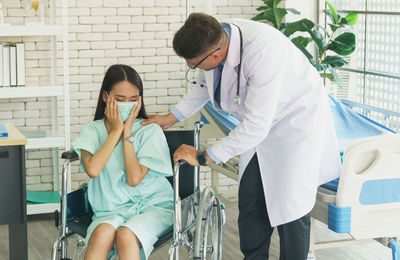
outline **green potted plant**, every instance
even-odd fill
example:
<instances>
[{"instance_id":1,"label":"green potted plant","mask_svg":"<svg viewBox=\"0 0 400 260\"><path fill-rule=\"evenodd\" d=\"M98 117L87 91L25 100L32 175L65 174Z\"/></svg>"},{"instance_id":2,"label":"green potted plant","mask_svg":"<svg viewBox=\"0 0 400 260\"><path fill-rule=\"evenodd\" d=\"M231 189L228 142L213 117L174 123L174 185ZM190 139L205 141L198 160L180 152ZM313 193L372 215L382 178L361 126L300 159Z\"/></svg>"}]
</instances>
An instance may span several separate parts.
<instances>
[{"instance_id":1,"label":"green potted plant","mask_svg":"<svg viewBox=\"0 0 400 260\"><path fill-rule=\"evenodd\" d=\"M304 54L308 58L310 62L317 70L321 76L329 79L340 86L340 82L336 72L335 68L341 67L348 63L345 57L353 53L356 47L356 41L354 33L342 30L342 28L350 28L356 24L358 19L357 14L352 12L344 16L340 16L330 2L325 1L329 8L325 10L326 15L330 18L331 23L329 23L330 31L308 19L302 19L294 22L288 23L283 22L283 18L290 12L296 14L301 13L292 8L277 7L282 0L263 0L265 5L256 9L261 12L251 19L258 21L267 22L269 23L288 37ZM316 49L316 58L307 50L307 46L312 42Z\"/></svg>"}]
</instances>

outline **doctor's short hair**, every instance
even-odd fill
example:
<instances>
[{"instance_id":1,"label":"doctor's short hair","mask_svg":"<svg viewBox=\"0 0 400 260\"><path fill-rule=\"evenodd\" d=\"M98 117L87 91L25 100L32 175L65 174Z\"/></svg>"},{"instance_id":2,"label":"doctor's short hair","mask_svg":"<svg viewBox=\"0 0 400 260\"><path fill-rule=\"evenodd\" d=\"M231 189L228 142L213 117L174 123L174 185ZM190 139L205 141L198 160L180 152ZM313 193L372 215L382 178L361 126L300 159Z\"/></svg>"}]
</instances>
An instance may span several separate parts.
<instances>
[{"instance_id":1,"label":"doctor's short hair","mask_svg":"<svg viewBox=\"0 0 400 260\"><path fill-rule=\"evenodd\" d=\"M213 17L209 15L202 13L192 13L187 19L184 24L176 33L173 40L173 48L177 55L186 59L191 59L199 56L200 55L204 54L212 48L216 46L221 40L223 36L223 29L218 21Z\"/></svg>"}]
</instances>

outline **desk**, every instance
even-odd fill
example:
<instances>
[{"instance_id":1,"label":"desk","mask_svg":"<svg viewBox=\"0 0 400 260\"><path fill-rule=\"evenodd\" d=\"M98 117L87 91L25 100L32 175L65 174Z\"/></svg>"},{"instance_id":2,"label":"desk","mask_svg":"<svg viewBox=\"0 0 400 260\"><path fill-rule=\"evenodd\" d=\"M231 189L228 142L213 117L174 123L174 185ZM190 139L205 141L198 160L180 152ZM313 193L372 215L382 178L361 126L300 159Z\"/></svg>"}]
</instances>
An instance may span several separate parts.
<instances>
[{"instance_id":1,"label":"desk","mask_svg":"<svg viewBox=\"0 0 400 260\"><path fill-rule=\"evenodd\" d=\"M26 192L25 161L25 146L27 142L26 138L11 124L5 123L6 128L9 134L9 137L0 137L0 224L9 224L9 252L10 260L19 260L28 259L27 236Z\"/></svg>"}]
</instances>

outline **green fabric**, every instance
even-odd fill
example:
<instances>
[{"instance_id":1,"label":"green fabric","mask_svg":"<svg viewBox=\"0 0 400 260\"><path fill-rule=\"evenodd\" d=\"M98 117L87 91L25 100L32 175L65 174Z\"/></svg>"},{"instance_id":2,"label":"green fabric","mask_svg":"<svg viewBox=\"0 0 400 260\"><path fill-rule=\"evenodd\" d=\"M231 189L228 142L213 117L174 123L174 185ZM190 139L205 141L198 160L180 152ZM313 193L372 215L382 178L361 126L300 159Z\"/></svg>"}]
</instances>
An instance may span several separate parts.
<instances>
[{"instance_id":1,"label":"green fabric","mask_svg":"<svg viewBox=\"0 0 400 260\"><path fill-rule=\"evenodd\" d=\"M169 150L167 142L161 127L157 124L141 125L142 119L136 119L132 126L133 146L139 164L148 167L149 171L139 185L133 187L128 185L125 168L123 144L122 140L116 145L113 152L98 177L90 179L88 190L88 199L94 212L93 221L88 229L86 240L88 242L92 233L99 224L104 223L111 224L116 229L121 226L126 226L138 237L142 245L144 252L142 259L147 259L153 249L153 245L166 231L170 230L173 224L173 216L174 208L172 187L165 177L173 175ZM103 118L86 124L81 130L80 134L71 144L81 159L81 151L85 150L92 154L96 154L108 137ZM83 172L85 170L81 161L80 166Z\"/></svg>"},{"instance_id":2,"label":"green fabric","mask_svg":"<svg viewBox=\"0 0 400 260\"><path fill-rule=\"evenodd\" d=\"M54 203L60 203L60 196L59 192L55 191L30 191L28 190L26 194L27 202L27 203L34 204Z\"/></svg>"}]
</instances>

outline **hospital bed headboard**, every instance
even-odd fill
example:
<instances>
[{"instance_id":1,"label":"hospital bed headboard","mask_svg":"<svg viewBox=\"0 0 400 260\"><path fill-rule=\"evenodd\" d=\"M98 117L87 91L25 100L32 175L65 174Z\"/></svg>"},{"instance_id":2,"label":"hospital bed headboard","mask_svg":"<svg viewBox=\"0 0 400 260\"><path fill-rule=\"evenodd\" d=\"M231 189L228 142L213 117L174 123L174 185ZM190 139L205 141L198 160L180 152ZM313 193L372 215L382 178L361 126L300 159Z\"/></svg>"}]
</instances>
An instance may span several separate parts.
<instances>
[{"instance_id":1,"label":"hospital bed headboard","mask_svg":"<svg viewBox=\"0 0 400 260\"><path fill-rule=\"evenodd\" d=\"M336 206L331 204L329 210L329 215L343 215L330 225L334 225L336 229L344 228L353 235L357 239L376 237L381 233L382 237L391 234L394 236L400 235L400 134L385 133L377 136L359 139L351 144L344 153L343 168L339 183L336 200Z\"/></svg>"}]
</instances>

